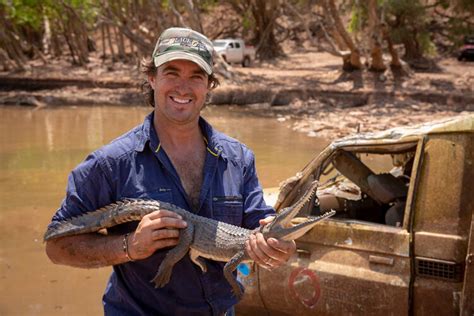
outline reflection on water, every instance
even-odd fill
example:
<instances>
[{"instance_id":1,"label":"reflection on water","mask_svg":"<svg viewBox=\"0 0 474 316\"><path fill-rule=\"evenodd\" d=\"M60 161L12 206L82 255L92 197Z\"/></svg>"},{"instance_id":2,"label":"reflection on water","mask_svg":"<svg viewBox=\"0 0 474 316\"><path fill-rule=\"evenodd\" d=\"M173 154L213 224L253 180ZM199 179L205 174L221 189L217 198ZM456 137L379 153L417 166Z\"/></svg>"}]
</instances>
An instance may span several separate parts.
<instances>
[{"instance_id":1,"label":"reflection on water","mask_svg":"<svg viewBox=\"0 0 474 316\"><path fill-rule=\"evenodd\" d=\"M44 252L42 235L53 213L63 198L68 173L91 151L110 141L141 122L150 109L141 107L70 107L33 111L29 108L0 107L0 232L0 315L85 315L102 313L101 298L110 268L87 270L58 266L49 262ZM269 118L259 118L240 108L230 107L207 107L204 112L206 119L218 129L240 140L253 149L256 155L259 176L263 187L277 186L279 182L293 175L326 145L323 141L297 133L288 128L288 122L281 123Z\"/></svg>"}]
</instances>

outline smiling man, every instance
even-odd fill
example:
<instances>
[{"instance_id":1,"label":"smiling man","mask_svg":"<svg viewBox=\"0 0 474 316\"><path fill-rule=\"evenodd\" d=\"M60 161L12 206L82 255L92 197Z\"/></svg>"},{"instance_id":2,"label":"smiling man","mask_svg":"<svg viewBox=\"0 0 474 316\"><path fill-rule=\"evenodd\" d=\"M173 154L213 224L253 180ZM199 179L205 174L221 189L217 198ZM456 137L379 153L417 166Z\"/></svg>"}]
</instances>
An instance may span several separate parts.
<instances>
[{"instance_id":1,"label":"smiling man","mask_svg":"<svg viewBox=\"0 0 474 316\"><path fill-rule=\"evenodd\" d=\"M250 149L236 140L217 131L200 116L208 93L219 84L213 73L213 46L204 35L189 29L171 27L163 32L156 45L151 59L143 60L142 65L148 81L143 85L147 102L154 108L142 124L91 154L71 172L65 198L54 216L51 224L94 210L118 200L129 198L155 199L174 204L199 215L247 228L253 228L271 221L274 210L266 205L256 173L254 155ZM187 225L178 215L170 211L161 210L145 216L140 222L127 223L110 228L106 236L93 233L50 240L45 247L48 255L54 263L86 268L114 266L103 297L104 313L108 315L214 315L231 314L233 305L237 302L223 274L223 262L208 261L206 274L186 256L174 266L170 282L164 288L156 288L150 282L170 246L178 244L179 230ZM246 251L255 262L265 268L275 268L286 262L295 250L295 242L285 242L272 239L265 240L261 234L256 234L246 243Z\"/></svg>"}]
</instances>

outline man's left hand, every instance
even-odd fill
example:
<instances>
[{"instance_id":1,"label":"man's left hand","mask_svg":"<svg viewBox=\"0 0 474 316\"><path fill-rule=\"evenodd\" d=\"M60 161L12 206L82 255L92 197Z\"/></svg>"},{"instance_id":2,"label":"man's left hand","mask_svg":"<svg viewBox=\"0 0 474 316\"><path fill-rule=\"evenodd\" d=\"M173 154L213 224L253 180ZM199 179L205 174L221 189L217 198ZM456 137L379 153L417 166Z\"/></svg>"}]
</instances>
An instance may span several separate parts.
<instances>
[{"instance_id":1,"label":"man's left hand","mask_svg":"<svg viewBox=\"0 0 474 316\"><path fill-rule=\"evenodd\" d=\"M270 270L279 267L287 262L291 256L296 252L296 245L294 241L284 241L269 237L267 241L260 232L255 234L252 234L246 242L246 251L252 260L262 267ZM259 221L261 226L266 225L272 221L275 217L268 217Z\"/></svg>"}]
</instances>

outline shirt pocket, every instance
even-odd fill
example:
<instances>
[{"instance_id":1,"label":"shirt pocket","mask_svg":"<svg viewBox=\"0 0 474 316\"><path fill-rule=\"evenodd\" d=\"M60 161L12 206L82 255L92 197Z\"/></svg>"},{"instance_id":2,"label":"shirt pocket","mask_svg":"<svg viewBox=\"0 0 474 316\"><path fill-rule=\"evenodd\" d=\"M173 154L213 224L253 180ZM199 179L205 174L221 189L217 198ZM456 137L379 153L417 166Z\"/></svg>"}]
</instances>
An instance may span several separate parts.
<instances>
[{"instance_id":1,"label":"shirt pocket","mask_svg":"<svg viewBox=\"0 0 474 316\"><path fill-rule=\"evenodd\" d=\"M213 219L231 224L233 225L240 226L242 225L243 213L243 200L242 196L238 195L239 196L213 196Z\"/></svg>"}]
</instances>

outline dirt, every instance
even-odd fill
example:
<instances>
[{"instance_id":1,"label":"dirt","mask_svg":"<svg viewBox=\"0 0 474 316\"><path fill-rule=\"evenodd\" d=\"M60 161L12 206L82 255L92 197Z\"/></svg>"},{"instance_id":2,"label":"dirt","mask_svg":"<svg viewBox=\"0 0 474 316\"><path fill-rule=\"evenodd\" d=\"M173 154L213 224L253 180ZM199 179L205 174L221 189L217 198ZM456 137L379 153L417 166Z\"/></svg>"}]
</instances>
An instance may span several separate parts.
<instances>
[{"instance_id":1,"label":"dirt","mask_svg":"<svg viewBox=\"0 0 474 316\"><path fill-rule=\"evenodd\" d=\"M269 62L254 63L251 68L243 68L237 65L230 67L236 78L232 82L226 81L212 93L211 104L233 104L246 105L257 115L272 116L283 122L291 119L293 129L306 133L310 136L337 137L357 132L376 131L397 126L415 124L458 115L472 115L474 108L474 63L459 62L454 58L437 59L431 68L415 71L405 68L404 72L388 70L382 73L375 73L367 71L342 72L340 59L329 54L305 49L301 51L288 52L286 56ZM38 108L59 105L143 104L139 88L142 78L136 67L119 63L103 64L100 59L92 58L88 68L73 67L65 60L52 63L32 62L27 71L20 73L0 73L0 104L17 104L34 106Z\"/></svg>"}]
</instances>

